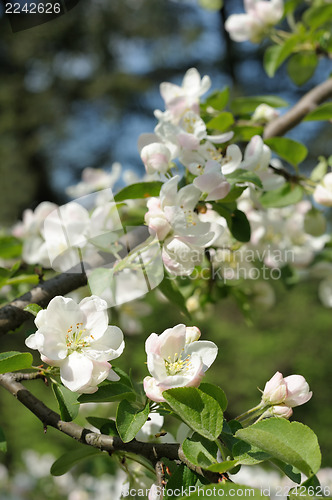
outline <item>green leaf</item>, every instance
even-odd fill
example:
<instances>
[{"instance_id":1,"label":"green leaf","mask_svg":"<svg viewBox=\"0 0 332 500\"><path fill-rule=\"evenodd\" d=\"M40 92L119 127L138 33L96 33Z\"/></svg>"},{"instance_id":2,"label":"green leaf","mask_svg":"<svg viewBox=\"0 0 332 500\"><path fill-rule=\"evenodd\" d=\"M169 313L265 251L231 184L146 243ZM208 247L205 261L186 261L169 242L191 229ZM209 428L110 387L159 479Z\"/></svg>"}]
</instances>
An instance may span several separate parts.
<instances>
[{"instance_id":1,"label":"green leaf","mask_svg":"<svg viewBox=\"0 0 332 500\"><path fill-rule=\"evenodd\" d=\"M237 125L233 127L234 135L234 141L241 141L246 142L250 141L250 139L256 135L262 135L264 130L265 129L261 126L238 125Z\"/></svg>"},{"instance_id":2,"label":"green leaf","mask_svg":"<svg viewBox=\"0 0 332 500\"><path fill-rule=\"evenodd\" d=\"M214 398L219 404L222 410L224 411L227 409L227 405L228 403L227 398L223 390L219 387L215 385L208 383L201 383L199 387L200 390Z\"/></svg>"},{"instance_id":3,"label":"green leaf","mask_svg":"<svg viewBox=\"0 0 332 500\"><path fill-rule=\"evenodd\" d=\"M30 368L34 359L30 353L23 353L15 351L8 351L10 352L0 353L0 374Z\"/></svg>"},{"instance_id":4,"label":"green leaf","mask_svg":"<svg viewBox=\"0 0 332 500\"><path fill-rule=\"evenodd\" d=\"M332 118L332 103L328 102L321 105L306 115L306 116L303 121L312 121L327 120L331 120Z\"/></svg>"},{"instance_id":5,"label":"green leaf","mask_svg":"<svg viewBox=\"0 0 332 500\"><path fill-rule=\"evenodd\" d=\"M60 476L64 474L69 471L72 467L81 461L96 455L100 455L102 453L98 449L86 446L84 448L82 445L79 449L65 453L58 459L54 462L52 466L50 471L53 476Z\"/></svg>"},{"instance_id":6,"label":"green leaf","mask_svg":"<svg viewBox=\"0 0 332 500\"><path fill-rule=\"evenodd\" d=\"M280 418L269 418L244 429L238 430L235 436L240 439L267 452L273 457L295 467L309 477L316 473L319 470L321 462L321 454L317 438L313 431L308 427L298 422L293 422Z\"/></svg>"},{"instance_id":7,"label":"green leaf","mask_svg":"<svg viewBox=\"0 0 332 500\"><path fill-rule=\"evenodd\" d=\"M274 459L270 460L270 463L271 462L277 466L280 470L294 482L300 484L301 482L301 475L300 471L291 465L274 458Z\"/></svg>"},{"instance_id":8,"label":"green leaf","mask_svg":"<svg viewBox=\"0 0 332 500\"><path fill-rule=\"evenodd\" d=\"M185 440L182 445L182 449L185 455L189 462L195 465L206 469L211 465L217 463L217 459L218 447L216 443L205 438L201 436L197 433L194 433L192 437Z\"/></svg>"},{"instance_id":9,"label":"green leaf","mask_svg":"<svg viewBox=\"0 0 332 500\"><path fill-rule=\"evenodd\" d=\"M241 242L246 242L250 241L251 231L250 224L245 213L237 209L231 215L230 223L228 225L229 229L234 237L236 239Z\"/></svg>"},{"instance_id":10,"label":"green leaf","mask_svg":"<svg viewBox=\"0 0 332 500\"><path fill-rule=\"evenodd\" d=\"M302 144L298 142L288 138L280 137L273 137L275 138L265 139L265 143L282 158L289 162L292 165L296 166L303 161L306 157L308 153L308 149Z\"/></svg>"},{"instance_id":11,"label":"green leaf","mask_svg":"<svg viewBox=\"0 0 332 500\"><path fill-rule=\"evenodd\" d=\"M225 176L229 182L233 184L235 183L239 183L250 182L261 188L263 187L262 183L260 179L257 175L250 171L243 169L238 169L233 172ZM225 199L222 200L225 201Z\"/></svg>"},{"instance_id":12,"label":"green leaf","mask_svg":"<svg viewBox=\"0 0 332 500\"><path fill-rule=\"evenodd\" d=\"M92 394L83 394L79 396L78 400L80 403L95 402L107 402L120 401L124 399L136 399L134 392L130 389L128 385L125 385L120 382L110 382L106 384L99 387L98 391Z\"/></svg>"},{"instance_id":13,"label":"green leaf","mask_svg":"<svg viewBox=\"0 0 332 500\"><path fill-rule=\"evenodd\" d=\"M116 202L120 202L129 199L136 199L147 198L159 195L161 187L163 183L159 181L155 181L151 182L143 182L135 183L125 187L121 190L113 197Z\"/></svg>"},{"instance_id":14,"label":"green leaf","mask_svg":"<svg viewBox=\"0 0 332 500\"><path fill-rule=\"evenodd\" d=\"M218 130L218 131L222 132L228 129L234 122L234 118L231 112L223 112L222 113L215 117L210 120L206 125L208 129Z\"/></svg>"},{"instance_id":15,"label":"green leaf","mask_svg":"<svg viewBox=\"0 0 332 500\"><path fill-rule=\"evenodd\" d=\"M181 491L189 493L193 489L203 486L207 481L201 476L191 470L183 464L179 464L175 469L170 476L167 481L167 486L165 492L164 500L175 499L179 499L178 487ZM166 458L165 462L169 469L175 462L169 462ZM204 483L201 481L205 481Z\"/></svg>"},{"instance_id":16,"label":"green leaf","mask_svg":"<svg viewBox=\"0 0 332 500\"><path fill-rule=\"evenodd\" d=\"M0 426L0 451L4 453L8 452L7 451L7 444L6 440L5 435L2 428Z\"/></svg>"},{"instance_id":17,"label":"green leaf","mask_svg":"<svg viewBox=\"0 0 332 500\"><path fill-rule=\"evenodd\" d=\"M300 86L307 82L313 75L317 66L318 62L318 57L315 52L304 51L306 52L300 52L292 55L288 62L287 67L287 71L289 75L292 80L296 85Z\"/></svg>"},{"instance_id":18,"label":"green leaf","mask_svg":"<svg viewBox=\"0 0 332 500\"><path fill-rule=\"evenodd\" d=\"M229 203L235 201L240 197L243 192L247 187L248 186L241 186L243 187L237 186L233 186L227 196L222 199L222 202Z\"/></svg>"},{"instance_id":19,"label":"green leaf","mask_svg":"<svg viewBox=\"0 0 332 500\"><path fill-rule=\"evenodd\" d=\"M324 492L324 488L321 487L317 476L312 476L299 486L297 486L290 491L288 496L289 500L299 500L299 498L306 500L316 500L325 496ZM328 493L329 498L330 496L330 491L327 487Z\"/></svg>"},{"instance_id":20,"label":"green leaf","mask_svg":"<svg viewBox=\"0 0 332 500\"><path fill-rule=\"evenodd\" d=\"M254 465L262 462L267 460L271 458L270 454L263 451L262 450L243 441L239 441L234 444L232 450L232 454L239 464L246 465Z\"/></svg>"},{"instance_id":21,"label":"green leaf","mask_svg":"<svg viewBox=\"0 0 332 500\"><path fill-rule=\"evenodd\" d=\"M86 418L89 423L100 430L102 434L109 435L114 437L119 435L117 431L115 420L103 418L90 416Z\"/></svg>"},{"instance_id":22,"label":"green leaf","mask_svg":"<svg viewBox=\"0 0 332 500\"><path fill-rule=\"evenodd\" d=\"M303 21L313 30L325 25L325 24L330 22L332 17L332 5L325 5L317 7L313 7L309 9L304 13L303 17Z\"/></svg>"},{"instance_id":23,"label":"green leaf","mask_svg":"<svg viewBox=\"0 0 332 500\"><path fill-rule=\"evenodd\" d=\"M303 41L303 35L294 34L282 45L273 45L267 48L264 55L264 68L268 76L272 78L279 67L287 58L293 51L297 45Z\"/></svg>"},{"instance_id":24,"label":"green leaf","mask_svg":"<svg viewBox=\"0 0 332 500\"><path fill-rule=\"evenodd\" d=\"M42 307L37 304L33 303L29 304L24 308L24 311L26 311L30 313L34 316L37 316L38 312L43 309L42 308Z\"/></svg>"},{"instance_id":25,"label":"green leaf","mask_svg":"<svg viewBox=\"0 0 332 500\"><path fill-rule=\"evenodd\" d=\"M221 111L224 109L228 102L229 98L229 89L230 88L226 87L224 89L215 91L206 99L205 103L202 104L203 109L205 110L209 107L213 108L214 110Z\"/></svg>"},{"instance_id":26,"label":"green leaf","mask_svg":"<svg viewBox=\"0 0 332 500\"><path fill-rule=\"evenodd\" d=\"M207 470L214 472L221 473L219 474L224 473L233 469L238 463L236 460L227 460L220 463L214 464L208 467L207 466Z\"/></svg>"},{"instance_id":27,"label":"green leaf","mask_svg":"<svg viewBox=\"0 0 332 500\"><path fill-rule=\"evenodd\" d=\"M217 11L221 9L223 5L223 0L199 0L199 5L204 8L208 10L212 10L213 11L217 10Z\"/></svg>"},{"instance_id":28,"label":"green leaf","mask_svg":"<svg viewBox=\"0 0 332 500\"><path fill-rule=\"evenodd\" d=\"M120 437L124 442L128 442L132 440L147 420L149 413L149 403L146 404L143 410L138 408L134 406L127 400L122 400L118 406L116 416L116 426Z\"/></svg>"},{"instance_id":29,"label":"green leaf","mask_svg":"<svg viewBox=\"0 0 332 500\"><path fill-rule=\"evenodd\" d=\"M175 305L182 313L186 315L188 319L191 319L191 316L186 307L185 299L177 286L175 282L166 275L165 277L158 286L159 289L171 303Z\"/></svg>"},{"instance_id":30,"label":"green leaf","mask_svg":"<svg viewBox=\"0 0 332 500\"><path fill-rule=\"evenodd\" d=\"M6 259L15 258L21 257L22 249L22 244L19 239L16 238L12 236L1 236L0 239L0 258Z\"/></svg>"},{"instance_id":31,"label":"green leaf","mask_svg":"<svg viewBox=\"0 0 332 500\"><path fill-rule=\"evenodd\" d=\"M58 403L59 408L61 417L62 420L67 421L72 421L77 417L79 410L78 398L78 394L71 391L62 385L54 383L53 382L52 387L53 391Z\"/></svg>"},{"instance_id":32,"label":"green leaf","mask_svg":"<svg viewBox=\"0 0 332 500\"><path fill-rule=\"evenodd\" d=\"M234 114L238 115L252 113L260 104L264 103L272 107L279 108L288 106L288 103L280 97L271 95L264 95L260 96L240 97L233 99L231 104L231 108Z\"/></svg>"},{"instance_id":33,"label":"green leaf","mask_svg":"<svg viewBox=\"0 0 332 500\"><path fill-rule=\"evenodd\" d=\"M274 207L279 208L298 203L298 202L302 200L303 195L303 191L301 186L289 183L285 183L284 185L279 188L275 190L269 191L263 194L260 198L260 202L264 208L270 208Z\"/></svg>"},{"instance_id":34,"label":"green leaf","mask_svg":"<svg viewBox=\"0 0 332 500\"><path fill-rule=\"evenodd\" d=\"M163 396L174 412L190 427L201 435L211 440L215 440L221 433L223 425L223 414L222 409L218 401L201 390L194 387L182 387L167 390L163 392Z\"/></svg>"},{"instance_id":35,"label":"green leaf","mask_svg":"<svg viewBox=\"0 0 332 500\"><path fill-rule=\"evenodd\" d=\"M325 157L321 156L318 158L319 162L316 166L312 171L310 177L311 181L318 182L322 180L322 179L326 174L328 170L328 163Z\"/></svg>"},{"instance_id":36,"label":"green leaf","mask_svg":"<svg viewBox=\"0 0 332 500\"><path fill-rule=\"evenodd\" d=\"M190 498L194 500L200 500L207 497L214 498L231 498L235 500L241 499L249 497L255 499L262 498L267 499L263 492L258 489L253 488L245 485L239 485L232 482L222 482L220 483L207 485L202 487L198 489L192 494L188 496L186 495L178 499L181 500L185 500L186 498Z\"/></svg>"}]
</instances>

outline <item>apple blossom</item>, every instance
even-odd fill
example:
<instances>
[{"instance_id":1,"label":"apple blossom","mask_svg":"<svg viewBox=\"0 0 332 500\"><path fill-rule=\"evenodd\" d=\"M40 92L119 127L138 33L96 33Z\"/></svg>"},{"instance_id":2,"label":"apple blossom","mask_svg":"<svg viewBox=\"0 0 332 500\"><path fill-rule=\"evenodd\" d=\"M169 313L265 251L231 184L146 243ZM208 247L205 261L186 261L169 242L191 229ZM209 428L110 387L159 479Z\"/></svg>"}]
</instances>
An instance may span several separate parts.
<instances>
[{"instance_id":1,"label":"apple blossom","mask_svg":"<svg viewBox=\"0 0 332 500\"><path fill-rule=\"evenodd\" d=\"M172 116L175 120L180 118L187 110L192 110L197 114L199 111L199 100L200 96L207 92L211 85L211 81L209 77L205 76L201 79L200 75L196 68L191 68L186 72L182 82L182 87L168 82L161 83L160 88L160 93L165 102L166 109L169 110Z\"/></svg>"},{"instance_id":2,"label":"apple blossom","mask_svg":"<svg viewBox=\"0 0 332 500\"><path fill-rule=\"evenodd\" d=\"M205 372L211 365L217 356L218 348L213 342L196 340L200 334L198 328L188 328L184 324L180 324L172 328L169 328L159 335L152 333L146 341L145 346L147 357L147 363L149 371L152 376L149 376L144 379L144 387L147 397L154 401L159 402L165 401L162 392L170 388L179 387L198 386Z\"/></svg>"},{"instance_id":3,"label":"apple blossom","mask_svg":"<svg viewBox=\"0 0 332 500\"><path fill-rule=\"evenodd\" d=\"M109 361L120 356L124 348L123 332L117 327L108 325L107 305L105 301L96 296L86 297L78 305L73 299L57 296L51 300L46 309L39 312L34 320L38 330L24 341L29 348L38 350L41 355L41 359L46 363L60 368L60 377L63 384L73 392L90 393L97 391L99 383L107 379L114 381L120 379L112 369Z\"/></svg>"},{"instance_id":4,"label":"apple blossom","mask_svg":"<svg viewBox=\"0 0 332 500\"><path fill-rule=\"evenodd\" d=\"M259 43L266 35L271 27L275 24L279 22L283 14L283 0L273 0L269 1L257 0L244 0L244 3L246 14L232 14L226 21L225 28L229 33L230 37L236 42L240 42L249 40L253 43Z\"/></svg>"},{"instance_id":5,"label":"apple blossom","mask_svg":"<svg viewBox=\"0 0 332 500\"><path fill-rule=\"evenodd\" d=\"M120 179L122 171L122 167L120 163L114 162L112 165L110 174L104 170L86 167L82 172L82 181L76 185L70 186L66 189L66 193L73 198L75 198L83 196L93 192L113 187L118 180Z\"/></svg>"},{"instance_id":6,"label":"apple blossom","mask_svg":"<svg viewBox=\"0 0 332 500\"><path fill-rule=\"evenodd\" d=\"M316 187L313 196L314 200L318 203L325 206L331 207L332 205L332 171L324 176L322 180Z\"/></svg>"}]
</instances>

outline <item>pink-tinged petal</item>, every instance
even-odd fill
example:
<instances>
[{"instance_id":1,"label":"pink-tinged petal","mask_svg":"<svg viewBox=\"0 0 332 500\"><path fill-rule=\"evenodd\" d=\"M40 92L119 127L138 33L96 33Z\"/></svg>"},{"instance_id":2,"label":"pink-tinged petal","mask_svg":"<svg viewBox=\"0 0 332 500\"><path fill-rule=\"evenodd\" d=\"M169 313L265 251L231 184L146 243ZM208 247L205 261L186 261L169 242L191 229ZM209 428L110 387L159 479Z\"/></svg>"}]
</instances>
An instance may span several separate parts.
<instances>
[{"instance_id":1,"label":"pink-tinged petal","mask_svg":"<svg viewBox=\"0 0 332 500\"><path fill-rule=\"evenodd\" d=\"M108 322L107 305L106 301L97 296L93 295L91 297L87 297L82 300L79 304L79 308L84 318L83 321L83 327L87 330L87 334L92 334L96 340L100 338L105 332L108 326Z\"/></svg>"},{"instance_id":2,"label":"pink-tinged petal","mask_svg":"<svg viewBox=\"0 0 332 500\"><path fill-rule=\"evenodd\" d=\"M184 324L180 324L172 328L166 329L159 337L160 354L162 358L166 360L171 359L172 361L178 357L174 354L180 355L185 346L186 338L186 328Z\"/></svg>"},{"instance_id":3,"label":"pink-tinged petal","mask_svg":"<svg viewBox=\"0 0 332 500\"><path fill-rule=\"evenodd\" d=\"M209 341L196 341L186 345L185 352L189 356L196 355L202 360L204 372L210 367L216 358L218 351L218 347L213 342Z\"/></svg>"},{"instance_id":4,"label":"pink-tinged petal","mask_svg":"<svg viewBox=\"0 0 332 500\"><path fill-rule=\"evenodd\" d=\"M105 332L102 337L95 341L90 341L90 346L83 349L87 356L95 360L104 361L109 361L118 358L122 353L124 349L125 345L123 338L123 333L119 327L113 326L108 326Z\"/></svg>"},{"instance_id":5,"label":"pink-tinged petal","mask_svg":"<svg viewBox=\"0 0 332 500\"><path fill-rule=\"evenodd\" d=\"M162 379L158 379L159 385L163 387L163 390L176 387L186 387L197 386L200 384L201 380L204 375L204 370L203 363L199 355L194 352L191 356L189 361L180 372L174 375L169 375Z\"/></svg>"},{"instance_id":6,"label":"pink-tinged petal","mask_svg":"<svg viewBox=\"0 0 332 500\"><path fill-rule=\"evenodd\" d=\"M93 370L94 368L93 361L88 358L82 354L75 351L66 358L63 362L60 367L60 375L62 383L70 390L73 392L80 392L81 388L85 386L89 385L93 375Z\"/></svg>"},{"instance_id":7,"label":"pink-tinged petal","mask_svg":"<svg viewBox=\"0 0 332 500\"><path fill-rule=\"evenodd\" d=\"M153 401L158 402L165 402L165 400L163 396L162 395L162 390L157 384L156 380L148 375L143 381L143 386L147 397Z\"/></svg>"},{"instance_id":8,"label":"pink-tinged petal","mask_svg":"<svg viewBox=\"0 0 332 500\"><path fill-rule=\"evenodd\" d=\"M295 407L303 404L310 400L312 396L312 392L310 391L309 386L304 377L300 375L292 375L284 378L287 388L287 396L284 401L284 404L289 405L287 406Z\"/></svg>"},{"instance_id":9,"label":"pink-tinged petal","mask_svg":"<svg viewBox=\"0 0 332 500\"><path fill-rule=\"evenodd\" d=\"M264 388L262 400L268 404L277 405L284 402L287 395L287 389L285 381L281 373L277 372L266 384Z\"/></svg>"},{"instance_id":10,"label":"pink-tinged petal","mask_svg":"<svg viewBox=\"0 0 332 500\"><path fill-rule=\"evenodd\" d=\"M107 380L112 381L114 381L115 382L120 380L120 377L116 374L114 370L111 369L109 372L108 377L107 375Z\"/></svg>"},{"instance_id":11,"label":"pink-tinged petal","mask_svg":"<svg viewBox=\"0 0 332 500\"><path fill-rule=\"evenodd\" d=\"M189 133L180 133L177 137L179 145L186 150L190 150L190 151L198 149L200 143L200 139L194 135Z\"/></svg>"},{"instance_id":12,"label":"pink-tinged petal","mask_svg":"<svg viewBox=\"0 0 332 500\"><path fill-rule=\"evenodd\" d=\"M228 195L229 192L231 187L229 183L227 181L223 181L225 182L220 183L218 187L210 192L208 195L205 200L207 201L211 201L220 200L224 198Z\"/></svg>"},{"instance_id":13,"label":"pink-tinged petal","mask_svg":"<svg viewBox=\"0 0 332 500\"><path fill-rule=\"evenodd\" d=\"M200 338L201 334L200 329L194 326L192 327L186 327L186 344L189 344L196 341Z\"/></svg>"},{"instance_id":14,"label":"pink-tinged petal","mask_svg":"<svg viewBox=\"0 0 332 500\"><path fill-rule=\"evenodd\" d=\"M159 336L155 333L153 333L146 339L145 346L145 350L147 354L160 354L159 340Z\"/></svg>"}]
</instances>

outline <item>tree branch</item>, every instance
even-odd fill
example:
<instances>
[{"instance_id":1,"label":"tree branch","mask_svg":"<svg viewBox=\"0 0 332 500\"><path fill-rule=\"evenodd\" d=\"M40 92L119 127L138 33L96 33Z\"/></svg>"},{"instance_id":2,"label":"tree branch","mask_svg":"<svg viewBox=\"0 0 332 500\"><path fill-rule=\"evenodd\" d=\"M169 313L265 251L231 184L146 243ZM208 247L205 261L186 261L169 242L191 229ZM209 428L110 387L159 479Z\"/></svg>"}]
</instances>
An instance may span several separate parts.
<instances>
[{"instance_id":1,"label":"tree branch","mask_svg":"<svg viewBox=\"0 0 332 500\"><path fill-rule=\"evenodd\" d=\"M301 122L309 112L313 111L318 105L332 97L332 78L329 79L312 89L299 100L288 112L272 121L265 127L264 136L265 139L277 136L281 136Z\"/></svg>"},{"instance_id":2,"label":"tree branch","mask_svg":"<svg viewBox=\"0 0 332 500\"><path fill-rule=\"evenodd\" d=\"M23 310L29 303L36 303L42 307L46 307L52 298L58 295L64 295L87 284L87 276L81 269L81 264L79 266L48 280L41 283L20 297L8 304L0 308L0 336L1 336L18 327L31 317L30 313ZM146 226L141 226L120 238L119 243L123 245L123 249L119 253L120 257L125 257L128 253L130 249L134 249L137 245L142 243L149 236ZM106 263L108 266L117 259L107 254L105 259L102 254L97 254L90 260L83 263L85 269L101 267Z\"/></svg>"},{"instance_id":3,"label":"tree branch","mask_svg":"<svg viewBox=\"0 0 332 500\"><path fill-rule=\"evenodd\" d=\"M173 443L147 443L138 441L134 439L128 443L124 443L119 437L114 437L96 433L73 422L66 422L62 421L59 415L48 407L31 393L28 389L19 382L25 374L19 373L8 373L0 375L0 384L14 396L42 422L44 427L51 426L63 433L79 442L110 453L118 451L129 452L143 456L154 464L158 463L163 457L173 460L178 460L183 462L192 470L205 477L212 483L216 483L220 478L219 474L203 470L199 467L193 466L184 456L179 444Z\"/></svg>"}]
</instances>

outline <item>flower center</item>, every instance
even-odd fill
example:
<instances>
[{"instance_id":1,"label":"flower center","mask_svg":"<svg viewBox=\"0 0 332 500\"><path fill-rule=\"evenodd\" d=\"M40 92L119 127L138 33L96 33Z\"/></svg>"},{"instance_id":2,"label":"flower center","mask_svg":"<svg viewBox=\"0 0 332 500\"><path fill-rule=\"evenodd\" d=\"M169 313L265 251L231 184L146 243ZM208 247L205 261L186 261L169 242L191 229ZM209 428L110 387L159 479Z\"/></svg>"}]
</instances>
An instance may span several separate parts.
<instances>
[{"instance_id":1,"label":"flower center","mask_svg":"<svg viewBox=\"0 0 332 500\"><path fill-rule=\"evenodd\" d=\"M173 361L170 355L168 358L164 360L166 369L167 375L175 375L183 371L187 371L190 369L191 363L190 359L190 355L187 355L183 360L182 358L182 354L181 352L178 356L178 353L174 353Z\"/></svg>"},{"instance_id":2,"label":"flower center","mask_svg":"<svg viewBox=\"0 0 332 500\"><path fill-rule=\"evenodd\" d=\"M79 351L80 352L83 348L90 347L90 341L94 339L92 335L86 336L86 328L83 328L83 323L76 323L75 327L74 329L72 324L67 331L66 338L66 345L68 349L69 354L75 351Z\"/></svg>"}]
</instances>

